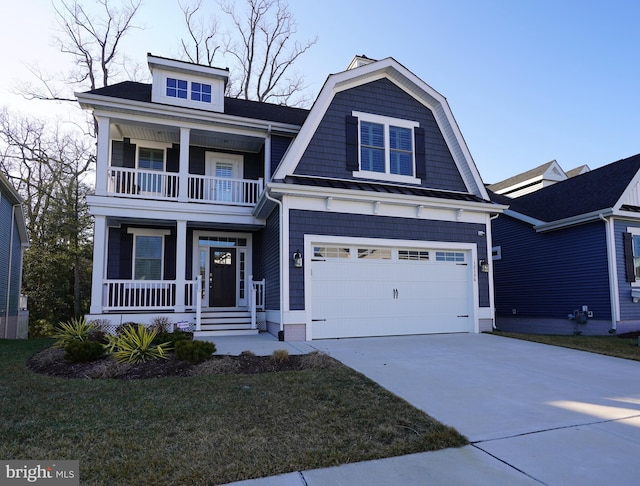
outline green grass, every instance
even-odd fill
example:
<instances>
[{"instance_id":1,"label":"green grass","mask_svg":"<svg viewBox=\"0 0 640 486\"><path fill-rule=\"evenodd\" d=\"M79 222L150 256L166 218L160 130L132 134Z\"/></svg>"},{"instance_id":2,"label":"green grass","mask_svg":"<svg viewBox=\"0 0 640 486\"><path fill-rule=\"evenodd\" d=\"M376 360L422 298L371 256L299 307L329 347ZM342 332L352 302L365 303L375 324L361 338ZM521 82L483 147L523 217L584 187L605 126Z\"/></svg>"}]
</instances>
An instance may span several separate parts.
<instances>
[{"instance_id":1,"label":"green grass","mask_svg":"<svg viewBox=\"0 0 640 486\"><path fill-rule=\"evenodd\" d=\"M629 339L614 336L557 335L544 335L526 334L502 332L495 332L492 334L508 337L574 349L595 353L632 360L640 361L640 349L637 338Z\"/></svg>"},{"instance_id":2,"label":"green grass","mask_svg":"<svg viewBox=\"0 0 640 486\"><path fill-rule=\"evenodd\" d=\"M216 484L359 461L465 445L467 440L450 427L444 426L355 371L343 366L256 375L217 375L125 381L117 380L87 380L54 378L33 373L24 365L29 356L51 344L50 340L9 341L0 339L0 456L4 459L79 460L81 483L96 485L131 484L141 485Z\"/></svg>"}]
</instances>

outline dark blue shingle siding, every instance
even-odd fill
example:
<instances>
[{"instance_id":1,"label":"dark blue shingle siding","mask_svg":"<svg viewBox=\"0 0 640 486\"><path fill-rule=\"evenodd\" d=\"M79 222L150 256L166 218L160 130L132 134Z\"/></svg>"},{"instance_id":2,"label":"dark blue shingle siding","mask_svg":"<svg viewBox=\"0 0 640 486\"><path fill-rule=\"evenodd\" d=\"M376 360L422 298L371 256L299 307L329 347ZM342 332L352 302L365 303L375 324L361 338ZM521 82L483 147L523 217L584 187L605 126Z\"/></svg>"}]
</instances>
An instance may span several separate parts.
<instances>
[{"instance_id":1,"label":"dark blue shingle siding","mask_svg":"<svg viewBox=\"0 0 640 486\"><path fill-rule=\"evenodd\" d=\"M385 79L380 79L336 94L332 102L295 170L295 174L345 179L353 179L351 171L347 169L346 150L346 117L354 111L358 111L420 122L420 126L425 129L426 178L422 182L423 187L455 191L468 192L465 185L434 117L432 112L390 81Z\"/></svg>"},{"instance_id":2,"label":"dark blue shingle siding","mask_svg":"<svg viewBox=\"0 0 640 486\"><path fill-rule=\"evenodd\" d=\"M493 223L493 245L501 247L501 259L494 262L495 299L496 316L512 316L515 308L515 316L566 319L569 313L586 304L598 320L611 319L605 225L601 221L545 233L538 233L528 224L501 214Z\"/></svg>"}]
</instances>

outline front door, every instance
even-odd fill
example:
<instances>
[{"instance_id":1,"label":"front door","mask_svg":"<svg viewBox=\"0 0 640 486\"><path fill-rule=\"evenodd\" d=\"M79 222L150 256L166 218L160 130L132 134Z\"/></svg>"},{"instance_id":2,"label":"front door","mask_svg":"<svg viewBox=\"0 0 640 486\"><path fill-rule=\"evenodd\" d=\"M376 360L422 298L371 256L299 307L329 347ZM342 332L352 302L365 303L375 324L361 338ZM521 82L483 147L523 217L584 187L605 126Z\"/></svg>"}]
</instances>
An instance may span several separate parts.
<instances>
[{"instance_id":1,"label":"front door","mask_svg":"<svg viewBox=\"0 0 640 486\"><path fill-rule=\"evenodd\" d=\"M209 307L236 307L236 248L230 248L220 249L210 248L210 255L209 296Z\"/></svg>"}]
</instances>

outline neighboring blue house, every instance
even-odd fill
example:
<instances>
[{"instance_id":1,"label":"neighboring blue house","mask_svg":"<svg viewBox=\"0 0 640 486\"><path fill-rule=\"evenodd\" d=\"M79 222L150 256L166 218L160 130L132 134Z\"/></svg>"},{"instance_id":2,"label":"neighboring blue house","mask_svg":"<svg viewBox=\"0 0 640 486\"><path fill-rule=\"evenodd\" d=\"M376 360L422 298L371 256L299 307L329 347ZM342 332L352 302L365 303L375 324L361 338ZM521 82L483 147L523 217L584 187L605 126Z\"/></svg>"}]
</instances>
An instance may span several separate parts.
<instances>
[{"instance_id":1,"label":"neighboring blue house","mask_svg":"<svg viewBox=\"0 0 640 486\"><path fill-rule=\"evenodd\" d=\"M26 308L26 297L21 295L23 252L29 245L22 205L21 197L4 176L0 173L0 339L28 338L28 312Z\"/></svg>"},{"instance_id":2,"label":"neighboring blue house","mask_svg":"<svg viewBox=\"0 0 640 486\"><path fill-rule=\"evenodd\" d=\"M492 329L494 312L490 257L492 218L504 208L491 202L445 98L392 58L377 61L356 56L346 71L328 77L311 110L307 110L224 97L229 71L148 55L153 85L127 82L76 95L82 107L92 111L99 128L95 195L87 199L95 221L93 280L90 319L107 319L114 325L128 321L149 323L159 315L195 328L197 336L267 330L285 340L450 332L476 332Z\"/></svg>"},{"instance_id":3,"label":"neighboring blue house","mask_svg":"<svg viewBox=\"0 0 640 486\"><path fill-rule=\"evenodd\" d=\"M580 167L582 174L567 178L535 191L512 199L492 193L492 200L510 207L493 222L493 254L497 328L508 331L566 334L577 333L591 334L622 333L640 329L640 186L640 154L591 171Z\"/></svg>"}]
</instances>

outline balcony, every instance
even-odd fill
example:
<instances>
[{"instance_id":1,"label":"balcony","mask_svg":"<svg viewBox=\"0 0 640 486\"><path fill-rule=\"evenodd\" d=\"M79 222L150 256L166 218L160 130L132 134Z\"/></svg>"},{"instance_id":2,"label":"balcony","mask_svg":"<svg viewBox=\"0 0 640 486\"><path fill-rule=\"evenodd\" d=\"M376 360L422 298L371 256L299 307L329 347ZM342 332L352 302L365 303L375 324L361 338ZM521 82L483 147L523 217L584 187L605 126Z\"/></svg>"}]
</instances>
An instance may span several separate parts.
<instances>
[{"instance_id":1,"label":"balcony","mask_svg":"<svg viewBox=\"0 0 640 486\"><path fill-rule=\"evenodd\" d=\"M251 207L256 204L263 190L264 186L262 178L256 180L225 178L196 175L191 174L187 177L186 196L183 200L180 196L180 181L178 173L111 167L108 169L107 186L107 194L120 197L201 203L219 204Z\"/></svg>"}]
</instances>

